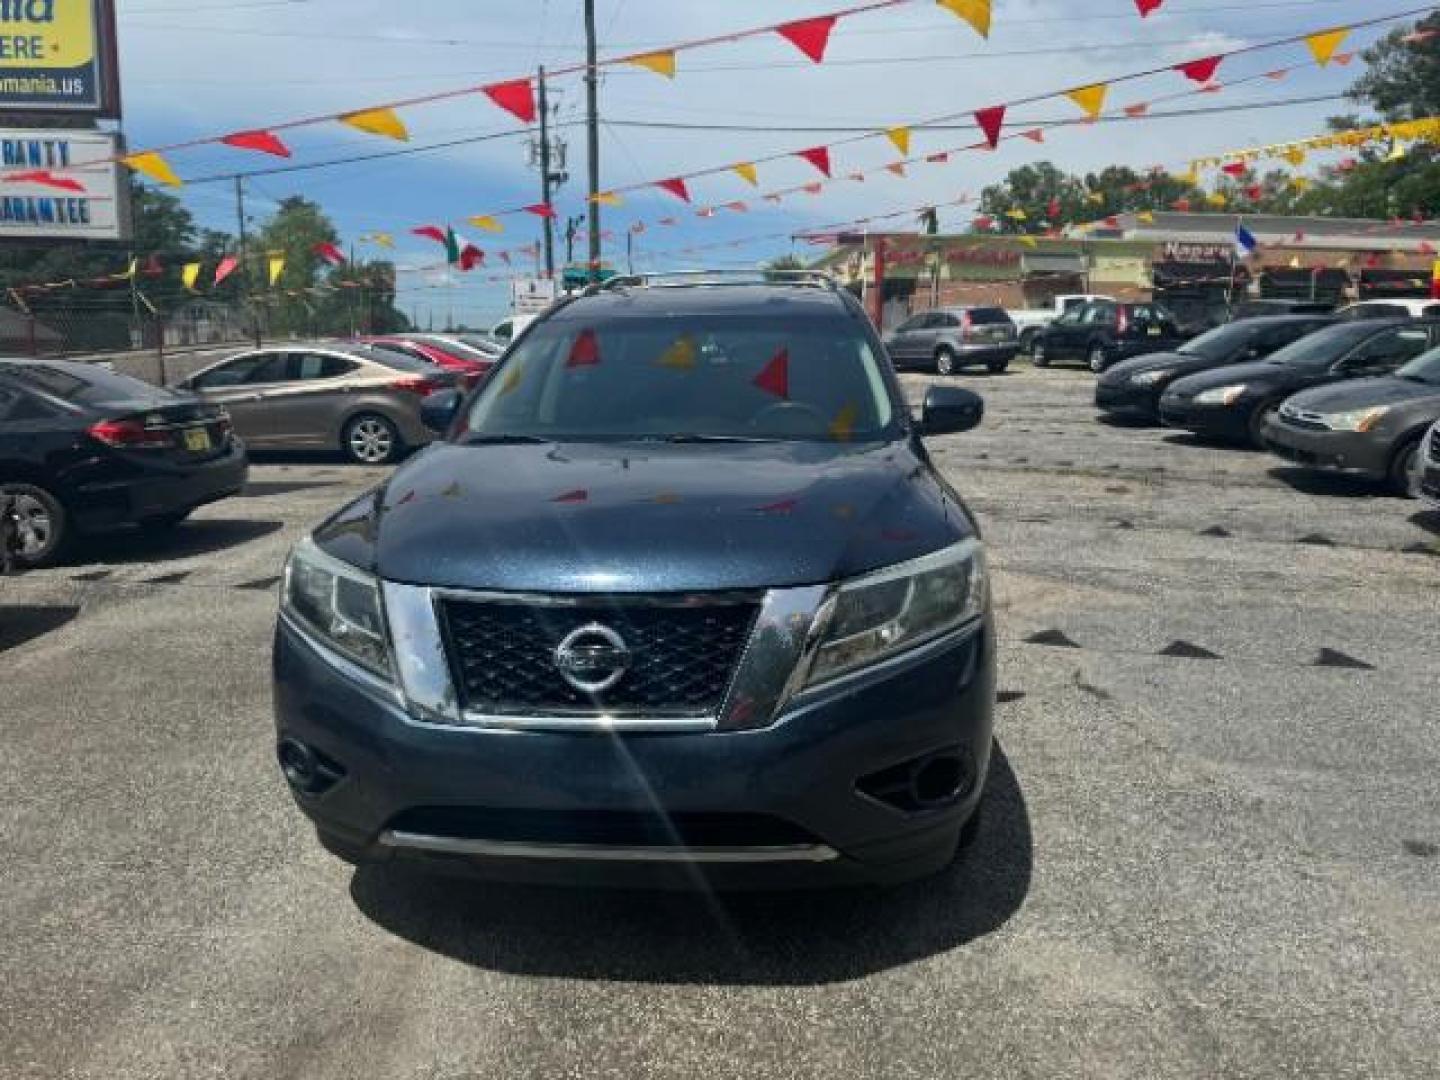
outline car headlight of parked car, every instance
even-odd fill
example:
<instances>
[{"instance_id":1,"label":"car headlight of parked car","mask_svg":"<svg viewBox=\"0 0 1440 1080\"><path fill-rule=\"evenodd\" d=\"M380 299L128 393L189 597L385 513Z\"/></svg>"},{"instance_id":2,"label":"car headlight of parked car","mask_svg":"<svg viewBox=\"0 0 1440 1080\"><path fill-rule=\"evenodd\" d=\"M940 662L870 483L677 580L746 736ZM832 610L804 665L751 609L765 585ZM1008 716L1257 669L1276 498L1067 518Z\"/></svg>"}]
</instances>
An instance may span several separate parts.
<instances>
[{"instance_id":1,"label":"car headlight of parked car","mask_svg":"<svg viewBox=\"0 0 1440 1080\"><path fill-rule=\"evenodd\" d=\"M377 579L323 552L310 538L305 538L293 550L285 570L281 603L282 611L300 624L302 628L345 659L388 681L392 679L392 666L383 610Z\"/></svg>"},{"instance_id":2,"label":"car headlight of parked car","mask_svg":"<svg viewBox=\"0 0 1440 1080\"><path fill-rule=\"evenodd\" d=\"M823 636L807 679L810 685L826 682L929 641L982 615L988 587L983 547L978 540L970 539L931 555L848 581L839 587L819 617Z\"/></svg>"},{"instance_id":3,"label":"car headlight of parked car","mask_svg":"<svg viewBox=\"0 0 1440 1080\"><path fill-rule=\"evenodd\" d=\"M1323 415L1323 421L1331 430L1364 433L1373 429L1390 410L1389 405L1364 409Z\"/></svg>"},{"instance_id":4,"label":"car headlight of parked car","mask_svg":"<svg viewBox=\"0 0 1440 1080\"><path fill-rule=\"evenodd\" d=\"M1138 386L1154 386L1166 381L1172 373L1163 370L1143 372L1132 376L1131 383Z\"/></svg>"},{"instance_id":5,"label":"car headlight of parked car","mask_svg":"<svg viewBox=\"0 0 1440 1080\"><path fill-rule=\"evenodd\" d=\"M1233 404L1243 396L1248 388L1246 384L1234 384L1201 391L1194 399L1197 404L1222 405L1228 406Z\"/></svg>"}]
</instances>

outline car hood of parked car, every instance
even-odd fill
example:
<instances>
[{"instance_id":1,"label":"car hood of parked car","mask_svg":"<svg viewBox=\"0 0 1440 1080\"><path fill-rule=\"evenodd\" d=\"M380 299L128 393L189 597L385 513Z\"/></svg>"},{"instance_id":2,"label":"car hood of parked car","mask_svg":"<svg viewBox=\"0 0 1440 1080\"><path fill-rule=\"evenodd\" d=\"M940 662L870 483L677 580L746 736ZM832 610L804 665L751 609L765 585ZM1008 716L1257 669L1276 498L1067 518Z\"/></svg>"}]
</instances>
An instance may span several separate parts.
<instances>
[{"instance_id":1,"label":"car hood of parked car","mask_svg":"<svg viewBox=\"0 0 1440 1080\"><path fill-rule=\"evenodd\" d=\"M1188 376L1171 385L1170 393L1192 395L1211 388L1241 384L1266 387L1282 387L1288 384L1301 385L1327 376L1325 370L1305 369L1264 361L1227 365Z\"/></svg>"},{"instance_id":2,"label":"car hood of parked car","mask_svg":"<svg viewBox=\"0 0 1440 1080\"><path fill-rule=\"evenodd\" d=\"M1206 371L1224 365L1228 362L1180 352L1160 352L1144 354L1115 364L1102 375L1100 381L1107 385L1120 385L1137 375L1148 372L1162 370L1173 373L1176 377Z\"/></svg>"},{"instance_id":3,"label":"car hood of parked car","mask_svg":"<svg viewBox=\"0 0 1440 1080\"><path fill-rule=\"evenodd\" d=\"M1389 376L1382 376L1345 381L1338 385L1322 387L1302 392L1289 399L1290 403L1303 410L1327 413L1339 412L1426 399L1440 399L1440 386Z\"/></svg>"},{"instance_id":4,"label":"car hood of parked car","mask_svg":"<svg viewBox=\"0 0 1440 1080\"><path fill-rule=\"evenodd\" d=\"M796 442L744 444L564 443L472 446L438 443L402 467L387 484L345 508L316 532L317 542L335 556L393 581L454 588L567 593L701 591L793 586L834 581L930 553L972 534L973 526L955 495L903 442L862 446Z\"/></svg>"}]
</instances>

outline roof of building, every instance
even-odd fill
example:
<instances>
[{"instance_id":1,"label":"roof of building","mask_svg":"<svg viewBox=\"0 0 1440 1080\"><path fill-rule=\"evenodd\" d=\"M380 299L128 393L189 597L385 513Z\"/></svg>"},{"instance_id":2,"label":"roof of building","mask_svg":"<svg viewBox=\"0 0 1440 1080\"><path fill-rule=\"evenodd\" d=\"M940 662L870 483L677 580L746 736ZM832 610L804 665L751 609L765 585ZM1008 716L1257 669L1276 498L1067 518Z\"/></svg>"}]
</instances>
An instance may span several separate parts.
<instances>
[{"instance_id":1,"label":"roof of building","mask_svg":"<svg viewBox=\"0 0 1440 1080\"><path fill-rule=\"evenodd\" d=\"M1091 227L1083 232L1088 239L1192 243L1229 243L1241 224L1263 247L1266 243L1290 247L1308 243L1318 247L1343 250L1392 250L1419 253L1423 244L1440 248L1440 222L1398 220L1390 221L1330 217L1166 212L1156 211L1142 221L1138 213L1117 214L1117 228Z\"/></svg>"}]
</instances>

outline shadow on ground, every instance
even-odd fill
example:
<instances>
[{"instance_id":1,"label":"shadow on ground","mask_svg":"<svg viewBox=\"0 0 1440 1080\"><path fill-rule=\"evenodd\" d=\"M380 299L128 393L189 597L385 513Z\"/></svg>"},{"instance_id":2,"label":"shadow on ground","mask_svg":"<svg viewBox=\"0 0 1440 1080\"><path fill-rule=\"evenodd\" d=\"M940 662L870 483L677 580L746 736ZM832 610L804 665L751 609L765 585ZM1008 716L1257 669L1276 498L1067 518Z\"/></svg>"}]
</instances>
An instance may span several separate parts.
<instances>
[{"instance_id":1,"label":"shadow on ground","mask_svg":"<svg viewBox=\"0 0 1440 1080\"><path fill-rule=\"evenodd\" d=\"M69 606L53 607L0 605L0 652L19 646L56 630L72 621L80 610L76 607Z\"/></svg>"},{"instance_id":2,"label":"shadow on ground","mask_svg":"<svg viewBox=\"0 0 1440 1080\"><path fill-rule=\"evenodd\" d=\"M117 565L153 562L212 554L231 549L275 533L283 528L282 521L204 519L184 523L170 530L157 532L132 529L85 538L78 544L70 562L74 565Z\"/></svg>"},{"instance_id":3,"label":"shadow on ground","mask_svg":"<svg viewBox=\"0 0 1440 1080\"><path fill-rule=\"evenodd\" d=\"M1409 520L1417 526L1440 537L1440 510L1426 510L1412 516Z\"/></svg>"},{"instance_id":4,"label":"shadow on ground","mask_svg":"<svg viewBox=\"0 0 1440 1080\"><path fill-rule=\"evenodd\" d=\"M1296 467L1280 466L1269 470L1269 475L1303 494L1343 498L1368 499L1385 497L1390 494L1383 485L1357 477Z\"/></svg>"},{"instance_id":5,"label":"shadow on ground","mask_svg":"<svg viewBox=\"0 0 1440 1080\"><path fill-rule=\"evenodd\" d=\"M391 864L358 868L352 879L351 895L358 908L381 928L424 948L483 969L516 974L644 983L743 985L810 985L853 980L958 948L1003 926L1024 903L1032 876L1033 842L1024 796L1009 762L998 748L993 756L983 818L973 843L940 875L890 890L868 889L778 893L651 893L555 889L507 885L428 875L417 869Z\"/></svg>"}]
</instances>

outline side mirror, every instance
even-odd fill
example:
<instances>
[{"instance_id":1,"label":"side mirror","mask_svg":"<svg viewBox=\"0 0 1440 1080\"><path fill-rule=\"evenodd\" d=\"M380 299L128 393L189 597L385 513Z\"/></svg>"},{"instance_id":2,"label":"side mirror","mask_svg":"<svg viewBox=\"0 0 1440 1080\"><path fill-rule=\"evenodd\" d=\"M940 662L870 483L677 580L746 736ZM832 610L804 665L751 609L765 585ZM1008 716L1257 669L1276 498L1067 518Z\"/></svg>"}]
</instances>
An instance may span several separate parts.
<instances>
[{"instance_id":1,"label":"side mirror","mask_svg":"<svg viewBox=\"0 0 1440 1080\"><path fill-rule=\"evenodd\" d=\"M984 400L977 394L960 388L937 386L929 389L924 400L920 422L920 433L927 436L963 433L974 429L982 422L984 414Z\"/></svg>"},{"instance_id":2,"label":"side mirror","mask_svg":"<svg viewBox=\"0 0 1440 1080\"><path fill-rule=\"evenodd\" d=\"M448 431L455 418L461 402L461 395L453 390L440 390L427 395L421 403L421 420L427 428L439 434L443 434Z\"/></svg>"}]
</instances>

